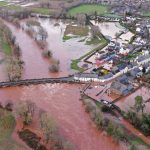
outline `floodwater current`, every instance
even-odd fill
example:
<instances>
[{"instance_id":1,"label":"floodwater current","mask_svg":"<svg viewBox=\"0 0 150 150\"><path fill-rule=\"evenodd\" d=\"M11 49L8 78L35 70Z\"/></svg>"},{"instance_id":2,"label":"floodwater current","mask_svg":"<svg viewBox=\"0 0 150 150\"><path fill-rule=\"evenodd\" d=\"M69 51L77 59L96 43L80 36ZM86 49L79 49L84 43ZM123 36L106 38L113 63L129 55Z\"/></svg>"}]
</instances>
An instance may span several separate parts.
<instances>
[{"instance_id":1,"label":"floodwater current","mask_svg":"<svg viewBox=\"0 0 150 150\"><path fill-rule=\"evenodd\" d=\"M77 150L123 150L123 147L113 142L111 138L105 135L102 131L98 131L90 119L89 115L86 113L81 101L79 101L80 97L80 91L81 85L53 84L44 84L46 85L26 86L0 89L0 102L5 104L9 101L13 102L15 106L18 101L29 100L36 103L39 108L43 109L53 116L56 120L60 129L61 134L65 136L72 143L76 146ZM95 46L89 46L79 42L78 43L79 39L72 39L69 41L63 42L62 39L64 30L67 24L63 23L64 22L58 20L59 26L55 26L56 21L47 19L40 19L41 25L47 30L48 34L48 48L53 51L53 56L60 60L60 73L54 74L48 72L49 62L43 58L41 54L42 52L33 40L21 29L16 29L12 24L6 23L10 28L12 32L16 37L17 42L18 42L22 52L22 60L25 62L24 65L23 79L39 78L50 77L54 77L65 76L71 73L70 65L71 59L75 59L83 55L92 48ZM0 78L4 79L4 76L0 73Z\"/></svg>"},{"instance_id":2,"label":"floodwater current","mask_svg":"<svg viewBox=\"0 0 150 150\"><path fill-rule=\"evenodd\" d=\"M79 99L80 98L79 91L80 87L81 89L81 85L56 84L47 84L45 85L41 85L20 87L8 88L0 89L0 102L5 103L8 101L12 101L15 105L17 102L25 100L29 100L36 103L36 104L39 108L43 109L53 116L56 120L60 129L61 134L66 137L69 141L75 145L77 150L123 150L120 146L113 142L111 138L104 135L102 131L98 131L90 119L89 115L86 113L84 107Z\"/></svg>"}]
</instances>

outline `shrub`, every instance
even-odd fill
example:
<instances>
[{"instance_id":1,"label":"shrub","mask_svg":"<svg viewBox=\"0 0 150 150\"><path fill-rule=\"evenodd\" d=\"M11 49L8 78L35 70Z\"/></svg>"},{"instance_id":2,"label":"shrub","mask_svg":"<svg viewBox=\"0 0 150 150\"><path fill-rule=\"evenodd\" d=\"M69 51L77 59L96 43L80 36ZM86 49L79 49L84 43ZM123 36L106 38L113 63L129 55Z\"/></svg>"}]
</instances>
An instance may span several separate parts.
<instances>
[{"instance_id":1,"label":"shrub","mask_svg":"<svg viewBox=\"0 0 150 150\"><path fill-rule=\"evenodd\" d=\"M96 109L95 111L95 115L93 119L94 122L97 128L97 129L101 129L103 126L103 118L102 114L100 110Z\"/></svg>"},{"instance_id":2,"label":"shrub","mask_svg":"<svg viewBox=\"0 0 150 150\"><path fill-rule=\"evenodd\" d=\"M51 66L50 64L49 71L53 73L59 72L59 65L55 64L52 64Z\"/></svg>"},{"instance_id":3,"label":"shrub","mask_svg":"<svg viewBox=\"0 0 150 150\"><path fill-rule=\"evenodd\" d=\"M52 53L50 50L46 50L42 52L42 56L45 58L51 58L53 54Z\"/></svg>"},{"instance_id":4,"label":"shrub","mask_svg":"<svg viewBox=\"0 0 150 150\"><path fill-rule=\"evenodd\" d=\"M9 102L5 105L5 109L9 111L12 111L13 109L13 104L10 102Z\"/></svg>"},{"instance_id":5,"label":"shrub","mask_svg":"<svg viewBox=\"0 0 150 150\"><path fill-rule=\"evenodd\" d=\"M23 70L22 62L20 60L11 58L7 61L7 68L8 76L10 81L14 81L20 79L22 74L22 68Z\"/></svg>"},{"instance_id":6,"label":"shrub","mask_svg":"<svg viewBox=\"0 0 150 150\"><path fill-rule=\"evenodd\" d=\"M15 109L15 114L21 118L23 122L24 125L28 125L32 123L33 117L36 109L36 105L33 103L29 101L23 101L25 102L18 103L18 104Z\"/></svg>"},{"instance_id":7,"label":"shrub","mask_svg":"<svg viewBox=\"0 0 150 150\"><path fill-rule=\"evenodd\" d=\"M59 62L60 64L59 60L53 59L51 61L52 64L49 66L49 71L53 73L59 72Z\"/></svg>"},{"instance_id":8,"label":"shrub","mask_svg":"<svg viewBox=\"0 0 150 150\"><path fill-rule=\"evenodd\" d=\"M26 23L27 26L40 26L40 22L39 22L34 19L28 19Z\"/></svg>"},{"instance_id":9,"label":"shrub","mask_svg":"<svg viewBox=\"0 0 150 150\"><path fill-rule=\"evenodd\" d=\"M26 144L34 150L47 150L46 147L40 144L40 138L34 133L27 129L24 130L19 132L18 133L19 137L24 141L25 141Z\"/></svg>"},{"instance_id":10,"label":"shrub","mask_svg":"<svg viewBox=\"0 0 150 150\"><path fill-rule=\"evenodd\" d=\"M84 99L83 102L85 106L85 111L89 113L90 111L92 116L92 114L95 115L94 109L95 111L96 108L96 104L90 100L88 99Z\"/></svg>"},{"instance_id":11,"label":"shrub","mask_svg":"<svg viewBox=\"0 0 150 150\"><path fill-rule=\"evenodd\" d=\"M111 136L112 134L113 136L114 128L114 124L113 126L112 122L109 121L108 125L106 129L107 134Z\"/></svg>"},{"instance_id":12,"label":"shrub","mask_svg":"<svg viewBox=\"0 0 150 150\"><path fill-rule=\"evenodd\" d=\"M37 45L42 49L45 49L47 45L47 42L42 40L36 40Z\"/></svg>"},{"instance_id":13,"label":"shrub","mask_svg":"<svg viewBox=\"0 0 150 150\"><path fill-rule=\"evenodd\" d=\"M52 140L57 130L57 126L55 121L52 117L48 116L48 114L44 112L43 112L40 117L40 125L45 137L47 143Z\"/></svg>"},{"instance_id":14,"label":"shrub","mask_svg":"<svg viewBox=\"0 0 150 150\"><path fill-rule=\"evenodd\" d=\"M18 18L14 18L12 22L17 28L20 28L20 23Z\"/></svg>"}]
</instances>

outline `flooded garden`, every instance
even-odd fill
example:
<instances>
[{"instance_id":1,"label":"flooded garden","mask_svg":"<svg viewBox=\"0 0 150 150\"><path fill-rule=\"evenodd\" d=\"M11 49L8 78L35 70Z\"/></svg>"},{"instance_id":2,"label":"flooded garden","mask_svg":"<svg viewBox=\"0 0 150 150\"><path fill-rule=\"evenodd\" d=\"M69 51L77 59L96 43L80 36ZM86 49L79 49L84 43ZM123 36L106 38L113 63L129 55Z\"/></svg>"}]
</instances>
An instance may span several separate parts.
<instances>
[{"instance_id":1,"label":"flooded garden","mask_svg":"<svg viewBox=\"0 0 150 150\"><path fill-rule=\"evenodd\" d=\"M123 98L115 104L120 107L122 110L126 111L126 112L134 107L135 103L135 97L139 95L141 95L143 98L143 100L145 104L144 112L148 114L150 113L150 106L149 102L150 98L149 94L150 92L149 88L145 87L142 87L139 89L138 90L127 97Z\"/></svg>"}]
</instances>

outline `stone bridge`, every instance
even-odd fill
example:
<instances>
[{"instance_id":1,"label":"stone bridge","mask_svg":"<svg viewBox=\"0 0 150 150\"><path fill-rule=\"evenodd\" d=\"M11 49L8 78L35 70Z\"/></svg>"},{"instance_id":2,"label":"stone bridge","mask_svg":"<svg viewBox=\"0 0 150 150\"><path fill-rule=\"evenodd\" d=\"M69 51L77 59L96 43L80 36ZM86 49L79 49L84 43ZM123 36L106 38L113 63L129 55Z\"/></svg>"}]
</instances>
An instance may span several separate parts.
<instances>
[{"instance_id":1,"label":"stone bridge","mask_svg":"<svg viewBox=\"0 0 150 150\"><path fill-rule=\"evenodd\" d=\"M26 85L24 86L33 85L43 84L50 83L66 83L75 84L79 84L79 82L75 81L73 76L71 76L67 77L54 78L50 78L34 79L28 79L24 80L12 81L4 82L0 82L0 88L9 87L17 86L21 86Z\"/></svg>"}]
</instances>

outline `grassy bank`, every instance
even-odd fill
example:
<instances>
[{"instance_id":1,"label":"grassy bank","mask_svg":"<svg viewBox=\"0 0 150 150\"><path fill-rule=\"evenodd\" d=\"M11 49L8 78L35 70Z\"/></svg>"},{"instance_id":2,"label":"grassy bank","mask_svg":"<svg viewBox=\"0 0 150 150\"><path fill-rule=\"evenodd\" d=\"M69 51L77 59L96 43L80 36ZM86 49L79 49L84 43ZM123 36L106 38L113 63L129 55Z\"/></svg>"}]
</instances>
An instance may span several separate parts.
<instances>
[{"instance_id":1,"label":"grassy bank","mask_svg":"<svg viewBox=\"0 0 150 150\"><path fill-rule=\"evenodd\" d=\"M150 10L144 10L142 13L143 16L146 17L150 17Z\"/></svg>"},{"instance_id":2,"label":"grassy bank","mask_svg":"<svg viewBox=\"0 0 150 150\"><path fill-rule=\"evenodd\" d=\"M86 41L86 45L97 45L102 42L101 41L101 40L97 38L93 38L88 41Z\"/></svg>"},{"instance_id":3,"label":"grassy bank","mask_svg":"<svg viewBox=\"0 0 150 150\"><path fill-rule=\"evenodd\" d=\"M75 16L80 13L93 14L94 14L96 11L98 15L103 15L108 13L108 6L93 4L85 4L69 9L67 13L68 16Z\"/></svg>"},{"instance_id":4,"label":"grassy bank","mask_svg":"<svg viewBox=\"0 0 150 150\"><path fill-rule=\"evenodd\" d=\"M93 49L84 55L77 59L73 60L72 61L71 65L71 69L77 70L81 72L84 71L83 69L78 66L78 64L82 59L86 58L86 57L91 55L97 51L101 50L102 49L107 45L107 41L103 38L101 41L100 45L96 48Z\"/></svg>"},{"instance_id":5,"label":"grassy bank","mask_svg":"<svg viewBox=\"0 0 150 150\"><path fill-rule=\"evenodd\" d=\"M51 10L46 8L30 8L31 12L44 15L50 15L51 14Z\"/></svg>"},{"instance_id":6,"label":"grassy bank","mask_svg":"<svg viewBox=\"0 0 150 150\"><path fill-rule=\"evenodd\" d=\"M4 1L0 1L0 7L7 5L8 3Z\"/></svg>"},{"instance_id":7,"label":"grassy bank","mask_svg":"<svg viewBox=\"0 0 150 150\"><path fill-rule=\"evenodd\" d=\"M0 144L1 142L0 146L4 141L5 143L5 139L6 140L10 137L15 126L15 120L11 113L7 111L0 108Z\"/></svg>"},{"instance_id":8,"label":"grassy bank","mask_svg":"<svg viewBox=\"0 0 150 150\"><path fill-rule=\"evenodd\" d=\"M83 103L85 107L85 110L89 115L94 124L96 125L97 129L102 130L104 130L107 134L107 135L112 137L116 142L121 142L127 145L130 150L137 150L135 149L148 150L150 147L150 146L141 139L134 134L134 132L130 132L121 122L122 121L118 122L115 120L119 117L115 114L114 110L112 110L104 105L100 102L96 101L88 96L83 94L82 96L81 94L81 100ZM113 120L112 118L113 116Z\"/></svg>"},{"instance_id":9,"label":"grassy bank","mask_svg":"<svg viewBox=\"0 0 150 150\"><path fill-rule=\"evenodd\" d=\"M21 146L19 145L15 142L11 138L12 133L15 127L15 119L11 112L8 111L0 108L0 147L4 150L26 150Z\"/></svg>"},{"instance_id":10,"label":"grassy bank","mask_svg":"<svg viewBox=\"0 0 150 150\"><path fill-rule=\"evenodd\" d=\"M12 50L9 44L6 39L5 39L3 34L1 30L0 31L0 46L4 52L6 56L10 56L12 54Z\"/></svg>"}]
</instances>

